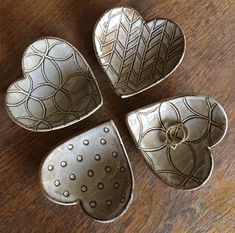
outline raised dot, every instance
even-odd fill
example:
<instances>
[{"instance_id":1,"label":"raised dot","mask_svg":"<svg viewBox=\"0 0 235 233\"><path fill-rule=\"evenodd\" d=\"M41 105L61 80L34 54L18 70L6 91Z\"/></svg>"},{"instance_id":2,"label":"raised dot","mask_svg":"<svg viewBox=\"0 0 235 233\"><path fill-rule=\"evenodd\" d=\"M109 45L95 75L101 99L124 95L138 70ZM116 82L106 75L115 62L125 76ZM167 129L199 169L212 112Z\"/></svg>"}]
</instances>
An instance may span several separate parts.
<instances>
[{"instance_id":1,"label":"raised dot","mask_svg":"<svg viewBox=\"0 0 235 233\"><path fill-rule=\"evenodd\" d=\"M66 161L62 161L61 163L61 167L66 167L67 166L67 162Z\"/></svg>"},{"instance_id":2,"label":"raised dot","mask_svg":"<svg viewBox=\"0 0 235 233\"><path fill-rule=\"evenodd\" d=\"M108 207L112 205L112 201L110 200L106 200L106 206L108 206Z\"/></svg>"},{"instance_id":3,"label":"raised dot","mask_svg":"<svg viewBox=\"0 0 235 233\"><path fill-rule=\"evenodd\" d=\"M50 170L51 172L54 168L54 166L50 165L48 167L49 172Z\"/></svg>"},{"instance_id":4,"label":"raised dot","mask_svg":"<svg viewBox=\"0 0 235 233\"><path fill-rule=\"evenodd\" d=\"M113 170L112 169L110 166L106 166L105 169L106 172L109 173Z\"/></svg>"},{"instance_id":5,"label":"raised dot","mask_svg":"<svg viewBox=\"0 0 235 233\"><path fill-rule=\"evenodd\" d=\"M114 188L117 189L119 188L119 183L116 182L114 185Z\"/></svg>"},{"instance_id":6,"label":"raised dot","mask_svg":"<svg viewBox=\"0 0 235 233\"><path fill-rule=\"evenodd\" d=\"M109 130L106 126L104 129L104 132L108 133L109 131Z\"/></svg>"},{"instance_id":7,"label":"raised dot","mask_svg":"<svg viewBox=\"0 0 235 233\"><path fill-rule=\"evenodd\" d=\"M100 141L101 144L104 145L106 144L106 140L102 138Z\"/></svg>"},{"instance_id":8,"label":"raised dot","mask_svg":"<svg viewBox=\"0 0 235 233\"><path fill-rule=\"evenodd\" d=\"M91 201L89 204L91 208L95 208L97 205L96 201Z\"/></svg>"},{"instance_id":9,"label":"raised dot","mask_svg":"<svg viewBox=\"0 0 235 233\"><path fill-rule=\"evenodd\" d=\"M83 185L81 187L81 191L83 192L87 192L88 189L87 186Z\"/></svg>"},{"instance_id":10,"label":"raised dot","mask_svg":"<svg viewBox=\"0 0 235 233\"><path fill-rule=\"evenodd\" d=\"M87 139L83 141L84 146L85 145L89 145L89 141Z\"/></svg>"},{"instance_id":11,"label":"raised dot","mask_svg":"<svg viewBox=\"0 0 235 233\"><path fill-rule=\"evenodd\" d=\"M75 180L76 179L76 175L74 174L70 174L69 177L70 180Z\"/></svg>"},{"instance_id":12,"label":"raised dot","mask_svg":"<svg viewBox=\"0 0 235 233\"><path fill-rule=\"evenodd\" d=\"M102 157L98 154L97 153L94 157L96 161L99 161L101 158Z\"/></svg>"},{"instance_id":13,"label":"raised dot","mask_svg":"<svg viewBox=\"0 0 235 233\"><path fill-rule=\"evenodd\" d=\"M98 183L97 188L101 190L104 189L104 184L102 183Z\"/></svg>"},{"instance_id":14,"label":"raised dot","mask_svg":"<svg viewBox=\"0 0 235 233\"><path fill-rule=\"evenodd\" d=\"M55 180L54 184L56 187L60 186L60 181L59 180Z\"/></svg>"},{"instance_id":15,"label":"raised dot","mask_svg":"<svg viewBox=\"0 0 235 233\"><path fill-rule=\"evenodd\" d=\"M93 177L94 176L94 172L91 170L90 169L87 173L89 177Z\"/></svg>"},{"instance_id":16,"label":"raised dot","mask_svg":"<svg viewBox=\"0 0 235 233\"><path fill-rule=\"evenodd\" d=\"M121 197L120 202L123 203L125 202L125 197Z\"/></svg>"},{"instance_id":17,"label":"raised dot","mask_svg":"<svg viewBox=\"0 0 235 233\"><path fill-rule=\"evenodd\" d=\"M115 150L112 154L113 157L116 158L118 157L118 154Z\"/></svg>"},{"instance_id":18,"label":"raised dot","mask_svg":"<svg viewBox=\"0 0 235 233\"><path fill-rule=\"evenodd\" d=\"M130 181L127 181L126 184L126 186L130 186Z\"/></svg>"},{"instance_id":19,"label":"raised dot","mask_svg":"<svg viewBox=\"0 0 235 233\"><path fill-rule=\"evenodd\" d=\"M84 161L83 160L83 156L82 155L78 155L77 157L77 161L80 162Z\"/></svg>"},{"instance_id":20,"label":"raised dot","mask_svg":"<svg viewBox=\"0 0 235 233\"><path fill-rule=\"evenodd\" d=\"M74 149L73 148L73 144L70 144L66 147L70 150Z\"/></svg>"},{"instance_id":21,"label":"raised dot","mask_svg":"<svg viewBox=\"0 0 235 233\"><path fill-rule=\"evenodd\" d=\"M67 197L69 196L69 193L66 189L63 194L66 198Z\"/></svg>"},{"instance_id":22,"label":"raised dot","mask_svg":"<svg viewBox=\"0 0 235 233\"><path fill-rule=\"evenodd\" d=\"M126 168L122 166L121 168L120 166L120 171L123 172L125 172Z\"/></svg>"}]
</instances>

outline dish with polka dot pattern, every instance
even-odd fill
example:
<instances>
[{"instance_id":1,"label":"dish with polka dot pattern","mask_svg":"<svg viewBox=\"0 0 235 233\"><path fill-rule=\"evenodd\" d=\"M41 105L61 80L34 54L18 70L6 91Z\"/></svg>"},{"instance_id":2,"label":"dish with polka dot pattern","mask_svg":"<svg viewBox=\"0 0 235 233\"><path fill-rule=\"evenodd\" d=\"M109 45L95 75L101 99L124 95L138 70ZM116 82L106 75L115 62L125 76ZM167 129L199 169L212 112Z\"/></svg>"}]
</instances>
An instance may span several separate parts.
<instances>
[{"instance_id":1,"label":"dish with polka dot pattern","mask_svg":"<svg viewBox=\"0 0 235 233\"><path fill-rule=\"evenodd\" d=\"M133 178L132 171L129 160L117 129L113 121L111 120L72 138L58 146L48 154L42 163L40 171L41 185L46 196L53 202L64 205L74 205L79 203L87 215L96 220L102 222L110 222L125 213L129 206L132 198L133 184Z\"/></svg>"}]
</instances>

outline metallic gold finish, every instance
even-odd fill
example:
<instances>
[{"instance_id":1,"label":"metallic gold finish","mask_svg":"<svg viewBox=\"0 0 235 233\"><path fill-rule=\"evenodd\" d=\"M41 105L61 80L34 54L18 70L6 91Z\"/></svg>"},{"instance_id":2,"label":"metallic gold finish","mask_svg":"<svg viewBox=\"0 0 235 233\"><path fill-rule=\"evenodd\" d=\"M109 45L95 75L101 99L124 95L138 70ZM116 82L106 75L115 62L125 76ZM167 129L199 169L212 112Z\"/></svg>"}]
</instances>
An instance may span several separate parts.
<instances>
[{"instance_id":1,"label":"metallic gold finish","mask_svg":"<svg viewBox=\"0 0 235 233\"><path fill-rule=\"evenodd\" d=\"M102 222L110 222L124 214L127 210L131 202L134 182L131 166L123 144L116 127L112 120L98 126L70 139L58 146L47 155L41 166L40 174L42 187L45 194L51 201L64 205L71 205L80 204L86 214L95 220Z\"/></svg>"},{"instance_id":2,"label":"metallic gold finish","mask_svg":"<svg viewBox=\"0 0 235 233\"><path fill-rule=\"evenodd\" d=\"M189 135L188 132L187 128L182 124L177 124L170 126L166 131L166 139L165 143L171 147L172 149L176 149L177 146L181 144L187 140ZM183 135L179 137L178 134L180 133Z\"/></svg>"},{"instance_id":3,"label":"metallic gold finish","mask_svg":"<svg viewBox=\"0 0 235 233\"><path fill-rule=\"evenodd\" d=\"M9 86L7 91L5 100L6 108L10 117L19 125L26 129L39 132L59 129L83 120L97 110L102 104L102 97L96 81L91 69L79 51L69 43L61 39L52 37L45 37L37 40L30 45L24 53L22 61L23 74L24 78L18 80Z\"/></svg>"},{"instance_id":4,"label":"metallic gold finish","mask_svg":"<svg viewBox=\"0 0 235 233\"><path fill-rule=\"evenodd\" d=\"M181 29L176 23L168 19L155 19L145 22L139 13L134 9L126 7L119 7L107 11L99 20L94 28L93 39L95 51L100 64L107 75L116 94L123 98L132 96L146 90L162 81L174 71L182 60L186 48L185 38Z\"/></svg>"},{"instance_id":5,"label":"metallic gold finish","mask_svg":"<svg viewBox=\"0 0 235 233\"><path fill-rule=\"evenodd\" d=\"M215 146L222 140L226 133L228 125L227 117L225 112L221 105L213 99L205 96L182 96L163 101L159 103L153 104L134 111L127 115L127 124L137 146L141 151L145 159L155 173L162 181L168 185L178 189L185 189L187 190L199 188L208 180L211 174L213 166L213 158L211 155L211 147Z\"/></svg>"}]
</instances>

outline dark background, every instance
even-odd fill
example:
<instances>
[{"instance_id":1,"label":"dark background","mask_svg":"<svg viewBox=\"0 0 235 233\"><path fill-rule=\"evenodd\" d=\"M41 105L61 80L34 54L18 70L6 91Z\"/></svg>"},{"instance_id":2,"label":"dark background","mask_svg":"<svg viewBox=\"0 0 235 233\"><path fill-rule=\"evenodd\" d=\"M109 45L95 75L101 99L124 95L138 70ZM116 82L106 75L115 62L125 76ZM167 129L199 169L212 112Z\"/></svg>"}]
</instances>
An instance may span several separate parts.
<instances>
[{"instance_id":1,"label":"dark background","mask_svg":"<svg viewBox=\"0 0 235 233\"><path fill-rule=\"evenodd\" d=\"M32 232L83 232L174 233L221 233L230 233L235 231L235 110L235 66L234 62L235 14L235 5L233 0L131 0L127 1L101 0L22 0L8 1L0 0L0 229L0 233L17 232L27 233ZM194 191L181 191L170 188L161 182L151 171L135 146L126 126L124 118L126 113L135 109L160 100L184 94L206 94L220 102L226 110L229 120L229 130L223 141L212 150L215 162L214 170L210 179L201 189ZM133 201L127 213L116 221L110 224L103 224L95 222L87 217L78 205L66 207L55 204L46 199L40 190L38 170L41 160L55 145L67 138L89 129L111 118L114 120L124 141L133 169L136 184ZM4 97L7 87L14 81L22 76L21 63L22 54L30 42L42 36L55 36L67 40L80 50L90 65L96 77L104 97L104 104L100 109L87 119L68 128L47 133L36 133L24 130L11 121L4 108ZM169 78L158 85L143 93L128 99L121 100L112 90L96 59L92 45L92 32L96 21L106 10L123 4L133 7L140 12L146 20L156 17L170 18L181 26L186 36L187 42L186 54L180 66Z\"/></svg>"}]
</instances>

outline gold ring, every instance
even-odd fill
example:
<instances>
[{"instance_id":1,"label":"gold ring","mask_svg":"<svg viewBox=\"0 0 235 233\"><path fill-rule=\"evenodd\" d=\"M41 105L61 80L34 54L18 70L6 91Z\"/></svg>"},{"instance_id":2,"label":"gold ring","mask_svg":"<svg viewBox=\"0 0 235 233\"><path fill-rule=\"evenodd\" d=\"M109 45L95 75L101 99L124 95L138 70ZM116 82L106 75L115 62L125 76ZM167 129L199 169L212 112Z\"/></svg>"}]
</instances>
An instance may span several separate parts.
<instances>
[{"instance_id":1,"label":"gold ring","mask_svg":"<svg viewBox=\"0 0 235 233\"><path fill-rule=\"evenodd\" d=\"M166 132L166 141L165 143L171 147L171 148L176 149L176 147L184 142L188 139L189 135L188 131L185 125L181 123L180 123L173 125L168 128ZM180 137L179 135L180 133Z\"/></svg>"}]
</instances>

